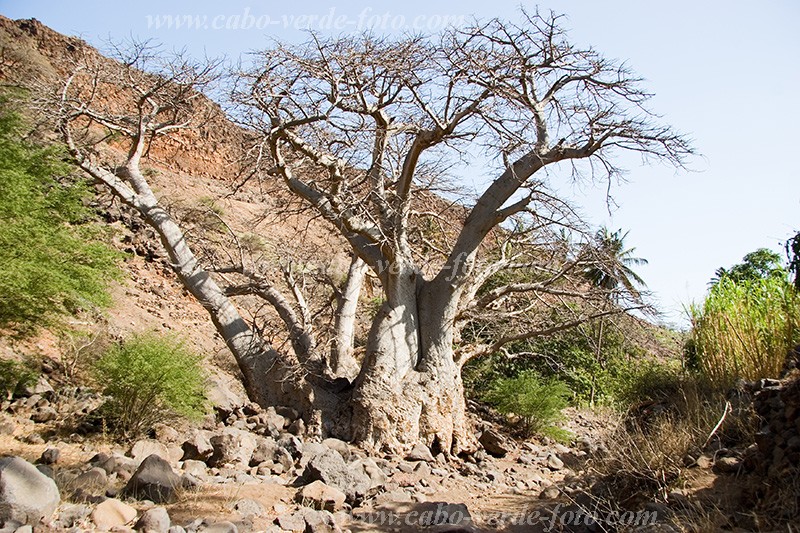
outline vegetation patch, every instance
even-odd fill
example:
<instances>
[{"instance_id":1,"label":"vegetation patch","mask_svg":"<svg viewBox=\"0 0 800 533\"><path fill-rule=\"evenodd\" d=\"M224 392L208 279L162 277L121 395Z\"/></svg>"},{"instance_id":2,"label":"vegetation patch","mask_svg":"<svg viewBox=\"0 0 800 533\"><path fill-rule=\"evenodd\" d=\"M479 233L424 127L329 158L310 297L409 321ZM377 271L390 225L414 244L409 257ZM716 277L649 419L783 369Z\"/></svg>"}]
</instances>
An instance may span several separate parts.
<instances>
[{"instance_id":1,"label":"vegetation patch","mask_svg":"<svg viewBox=\"0 0 800 533\"><path fill-rule=\"evenodd\" d=\"M515 426L526 436L539 435L547 436L559 440L569 440L569 433L554 424L563 419L562 410L567 407L571 392L565 384L553 379L544 379L533 371L524 371L515 377L497 379L484 397L485 401L494 407L501 413L516 420Z\"/></svg>"},{"instance_id":2,"label":"vegetation patch","mask_svg":"<svg viewBox=\"0 0 800 533\"><path fill-rule=\"evenodd\" d=\"M745 262L728 270L721 269L704 303L690 308L693 327L691 337L687 345L687 359L691 365L701 371L711 386L721 390L731 388L739 379L754 380L779 375L790 349L800 342L800 300L787 272L780 266L778 254L772 254L772 262L765 262L759 253L745 255Z\"/></svg>"},{"instance_id":3,"label":"vegetation patch","mask_svg":"<svg viewBox=\"0 0 800 533\"><path fill-rule=\"evenodd\" d=\"M37 379L37 374L28 365L14 360L0 359L0 393L3 399L8 399L12 397L23 388L34 384Z\"/></svg>"},{"instance_id":4,"label":"vegetation patch","mask_svg":"<svg viewBox=\"0 0 800 533\"><path fill-rule=\"evenodd\" d=\"M96 363L94 367L98 383L104 386L103 393L109 397L102 409L102 416L108 428L122 439L132 439L142 435L158 423L166 423L182 417L193 419L200 417L205 411L206 398L204 392L205 377L201 367L201 359L186 348L182 342L176 339L148 334L133 337L119 344L113 345Z\"/></svg>"},{"instance_id":5,"label":"vegetation patch","mask_svg":"<svg viewBox=\"0 0 800 533\"><path fill-rule=\"evenodd\" d=\"M119 274L115 264L120 256L104 243L99 227L93 223L90 211L85 205L91 193L87 183L69 176L72 169L61 160L62 154L58 146L41 147L23 141L23 123L19 116L7 110L8 100L0 99L5 111L0 113L0 327L17 335L28 335L40 327L55 327L64 315L111 303L106 287L109 280Z\"/></svg>"}]
</instances>

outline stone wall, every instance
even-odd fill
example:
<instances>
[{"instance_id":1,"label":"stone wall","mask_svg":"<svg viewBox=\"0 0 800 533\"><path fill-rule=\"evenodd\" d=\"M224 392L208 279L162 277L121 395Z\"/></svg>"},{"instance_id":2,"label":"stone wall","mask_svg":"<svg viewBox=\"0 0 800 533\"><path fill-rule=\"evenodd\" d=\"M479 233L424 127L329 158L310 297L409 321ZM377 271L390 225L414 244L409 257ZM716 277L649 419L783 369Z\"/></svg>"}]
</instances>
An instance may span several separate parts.
<instances>
[{"instance_id":1,"label":"stone wall","mask_svg":"<svg viewBox=\"0 0 800 533\"><path fill-rule=\"evenodd\" d=\"M756 441L764 473L779 476L790 469L796 468L800 463L800 416L800 370L792 370L781 380L764 379L759 382L754 398L754 409L763 422L761 429L756 435Z\"/></svg>"}]
</instances>

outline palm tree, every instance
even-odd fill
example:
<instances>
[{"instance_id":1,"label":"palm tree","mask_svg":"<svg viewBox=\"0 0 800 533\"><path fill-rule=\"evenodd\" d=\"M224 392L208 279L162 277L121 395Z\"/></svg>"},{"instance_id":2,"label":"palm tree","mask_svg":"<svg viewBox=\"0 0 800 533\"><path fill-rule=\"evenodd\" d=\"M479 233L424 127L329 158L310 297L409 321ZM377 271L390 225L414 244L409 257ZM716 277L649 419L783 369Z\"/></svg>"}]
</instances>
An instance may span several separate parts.
<instances>
[{"instance_id":1,"label":"palm tree","mask_svg":"<svg viewBox=\"0 0 800 533\"><path fill-rule=\"evenodd\" d=\"M593 286L608 291L608 300L604 301L604 306L620 299L623 293L617 290L621 285L627 294L637 301L641 301L641 293L638 287L646 287L645 281L630 267L648 264L648 260L634 256L635 248L626 248L624 242L629 232L622 233L621 228L612 233L607 227L603 226L595 233L595 252L598 258L596 262L585 269L583 275ZM587 336L595 345L595 358L601 368L605 368L606 362L602 352L604 334L605 318L600 318L596 339ZM593 372L590 396L590 405L594 407L597 375Z\"/></svg>"},{"instance_id":2,"label":"palm tree","mask_svg":"<svg viewBox=\"0 0 800 533\"><path fill-rule=\"evenodd\" d=\"M621 228L612 233L607 227L603 226L595 233L595 249L599 257L597 262L586 268L583 273L585 278L596 287L607 290L611 295L621 286L631 296L637 300L641 300L641 293L638 287L646 287L645 281L630 267L644 265L648 263L646 259L633 256L635 248L625 248L625 241L629 232L622 233ZM617 292L617 297L621 296Z\"/></svg>"}]
</instances>

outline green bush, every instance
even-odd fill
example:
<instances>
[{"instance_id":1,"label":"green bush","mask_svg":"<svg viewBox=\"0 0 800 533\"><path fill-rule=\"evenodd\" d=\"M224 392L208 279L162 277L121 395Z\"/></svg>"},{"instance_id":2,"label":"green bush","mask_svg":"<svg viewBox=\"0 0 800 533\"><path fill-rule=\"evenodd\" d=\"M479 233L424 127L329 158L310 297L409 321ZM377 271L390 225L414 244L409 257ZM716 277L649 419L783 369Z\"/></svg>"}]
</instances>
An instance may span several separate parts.
<instances>
[{"instance_id":1,"label":"green bush","mask_svg":"<svg viewBox=\"0 0 800 533\"><path fill-rule=\"evenodd\" d=\"M157 423L169 422L181 417L196 418L204 413L205 404L204 385L205 381L200 358L192 353L178 340L149 334L132 337L124 342L113 346L96 362L94 367L98 381L104 385L104 393L109 397L102 409L102 415L108 427L121 438L130 439L140 436Z\"/></svg>"},{"instance_id":2,"label":"green bush","mask_svg":"<svg viewBox=\"0 0 800 533\"><path fill-rule=\"evenodd\" d=\"M12 360L0 359L0 393L4 399L9 399L17 392L21 389L27 386L32 385L36 382L37 376L35 372L26 365L17 361Z\"/></svg>"},{"instance_id":3,"label":"green bush","mask_svg":"<svg viewBox=\"0 0 800 533\"><path fill-rule=\"evenodd\" d=\"M567 433L553 424L563 418L561 411L567 406L571 392L565 384L553 379L545 380L534 371L524 371L512 378L499 378L494 381L489 391L482 398L504 415L517 418L517 425L524 435L529 436L536 434L548 436L560 440L565 440Z\"/></svg>"},{"instance_id":4,"label":"green bush","mask_svg":"<svg viewBox=\"0 0 800 533\"><path fill-rule=\"evenodd\" d=\"M693 326L687 351L693 365L697 366L712 387L720 389L731 388L738 379L752 380L778 376L784 364L788 351L800 341L800 300L795 289L786 276L773 276L737 281L727 276L722 277L712 288L702 306L694 305L690 309Z\"/></svg>"},{"instance_id":5,"label":"green bush","mask_svg":"<svg viewBox=\"0 0 800 533\"><path fill-rule=\"evenodd\" d=\"M512 359L502 353L471 360L465 365L462 374L467 394L474 398L482 398L496 377L512 378L527 370L534 371L544 377L558 380L566 384L571 392L570 402L579 405L599 405L627 407L626 400L618 396L625 391L632 372L636 372L648 358L648 351L640 345L643 341L627 337L609 321L602 329L598 323L588 324L548 337L511 346L509 352L516 354ZM598 340L601 348L598 354Z\"/></svg>"},{"instance_id":6,"label":"green bush","mask_svg":"<svg viewBox=\"0 0 800 533\"><path fill-rule=\"evenodd\" d=\"M614 397L616 406L624 409L643 402L669 402L679 394L685 380L686 376L678 365L648 360L641 360L634 362L616 362L610 370L613 377L613 388L609 393Z\"/></svg>"},{"instance_id":7,"label":"green bush","mask_svg":"<svg viewBox=\"0 0 800 533\"><path fill-rule=\"evenodd\" d=\"M41 148L23 141L22 120L16 115L7 111L7 101L0 96L0 105L4 108L0 115L0 327L21 335L33 332L39 326L53 326L63 314L111 303L105 285L117 272L115 262L119 256L100 240L98 226L90 223L90 211L83 205L91 191L85 182L67 177L72 169L61 161L63 155L56 146Z\"/></svg>"}]
</instances>

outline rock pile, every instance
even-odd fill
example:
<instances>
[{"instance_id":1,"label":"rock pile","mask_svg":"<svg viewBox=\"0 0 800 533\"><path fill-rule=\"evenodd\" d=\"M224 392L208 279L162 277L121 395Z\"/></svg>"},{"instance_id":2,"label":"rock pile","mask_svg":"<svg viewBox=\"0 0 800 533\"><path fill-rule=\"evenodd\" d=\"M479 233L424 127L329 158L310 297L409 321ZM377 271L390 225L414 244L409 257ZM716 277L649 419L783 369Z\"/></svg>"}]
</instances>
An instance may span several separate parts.
<instances>
[{"instance_id":1,"label":"rock pile","mask_svg":"<svg viewBox=\"0 0 800 533\"><path fill-rule=\"evenodd\" d=\"M759 382L754 399L754 409L763 422L762 428L756 435L756 443L763 462L764 473L779 476L787 470L800 464L800 373L795 372L781 380L764 379Z\"/></svg>"}]
</instances>

